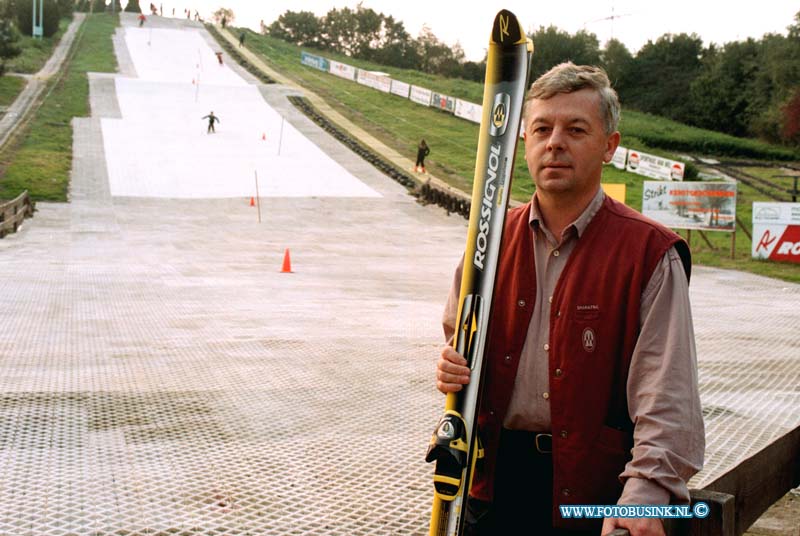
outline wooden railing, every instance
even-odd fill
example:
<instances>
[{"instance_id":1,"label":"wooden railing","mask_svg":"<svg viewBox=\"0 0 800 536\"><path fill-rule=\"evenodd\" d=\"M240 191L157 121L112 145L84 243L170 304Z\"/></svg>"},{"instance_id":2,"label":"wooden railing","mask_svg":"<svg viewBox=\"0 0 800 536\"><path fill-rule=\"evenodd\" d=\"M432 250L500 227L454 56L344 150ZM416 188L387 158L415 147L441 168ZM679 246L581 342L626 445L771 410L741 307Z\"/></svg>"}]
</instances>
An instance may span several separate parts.
<instances>
[{"instance_id":1,"label":"wooden railing","mask_svg":"<svg viewBox=\"0 0 800 536\"><path fill-rule=\"evenodd\" d=\"M2 238L7 234L16 232L26 217L32 217L35 209L35 205L26 190L16 198L10 201L0 201L0 238Z\"/></svg>"}]
</instances>

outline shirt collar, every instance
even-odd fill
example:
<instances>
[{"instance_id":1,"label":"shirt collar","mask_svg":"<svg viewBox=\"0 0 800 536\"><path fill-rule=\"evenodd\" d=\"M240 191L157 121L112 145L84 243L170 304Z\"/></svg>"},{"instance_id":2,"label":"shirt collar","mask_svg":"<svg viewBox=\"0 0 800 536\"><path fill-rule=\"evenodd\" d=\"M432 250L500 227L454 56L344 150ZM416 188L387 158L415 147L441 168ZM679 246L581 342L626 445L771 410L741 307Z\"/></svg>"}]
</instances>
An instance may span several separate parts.
<instances>
[{"instance_id":1,"label":"shirt collar","mask_svg":"<svg viewBox=\"0 0 800 536\"><path fill-rule=\"evenodd\" d=\"M578 238L580 238L593 218L601 208L605 198L605 194L601 186L585 210L579 215L577 219L567 226L565 232L572 228L576 231ZM540 228L544 228L537 195L533 194L529 214L529 224L535 230Z\"/></svg>"}]
</instances>

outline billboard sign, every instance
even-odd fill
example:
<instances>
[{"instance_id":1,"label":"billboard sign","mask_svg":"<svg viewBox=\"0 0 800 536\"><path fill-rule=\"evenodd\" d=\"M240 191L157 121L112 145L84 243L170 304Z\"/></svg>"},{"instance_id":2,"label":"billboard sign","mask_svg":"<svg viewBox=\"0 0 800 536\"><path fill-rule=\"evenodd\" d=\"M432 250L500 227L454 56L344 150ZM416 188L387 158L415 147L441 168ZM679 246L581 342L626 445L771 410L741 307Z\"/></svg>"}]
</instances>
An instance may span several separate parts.
<instances>
[{"instance_id":1,"label":"billboard sign","mask_svg":"<svg viewBox=\"0 0 800 536\"><path fill-rule=\"evenodd\" d=\"M727 182L690 182L682 183L654 181L644 181L642 213L647 216L669 227L677 229L694 229L731 232L735 231L737 183Z\"/></svg>"},{"instance_id":2,"label":"billboard sign","mask_svg":"<svg viewBox=\"0 0 800 536\"><path fill-rule=\"evenodd\" d=\"M329 61L325 58L307 53L308 52L302 52L301 57L301 63L308 66L327 72L330 70L330 65Z\"/></svg>"},{"instance_id":3,"label":"billboard sign","mask_svg":"<svg viewBox=\"0 0 800 536\"><path fill-rule=\"evenodd\" d=\"M753 202L753 230L752 257L757 258L796 263L800 264L800 203L785 203Z\"/></svg>"},{"instance_id":4,"label":"billboard sign","mask_svg":"<svg viewBox=\"0 0 800 536\"><path fill-rule=\"evenodd\" d=\"M432 92L428 89L417 86L412 85L410 92L410 100L422 105L429 106L431 105Z\"/></svg>"},{"instance_id":5,"label":"billboard sign","mask_svg":"<svg viewBox=\"0 0 800 536\"><path fill-rule=\"evenodd\" d=\"M673 180L682 181L684 177L685 167L684 163L641 152L634 149L629 149L627 156L627 163L626 170L635 173L659 180Z\"/></svg>"},{"instance_id":6,"label":"billboard sign","mask_svg":"<svg viewBox=\"0 0 800 536\"><path fill-rule=\"evenodd\" d=\"M482 105L475 104L470 102L459 99L456 99L454 112L456 116L477 123L481 123L482 117Z\"/></svg>"},{"instance_id":7,"label":"billboard sign","mask_svg":"<svg viewBox=\"0 0 800 536\"><path fill-rule=\"evenodd\" d=\"M347 64L342 63L331 60L330 63L330 73L345 79L351 80L355 80L356 76L356 68Z\"/></svg>"}]
</instances>

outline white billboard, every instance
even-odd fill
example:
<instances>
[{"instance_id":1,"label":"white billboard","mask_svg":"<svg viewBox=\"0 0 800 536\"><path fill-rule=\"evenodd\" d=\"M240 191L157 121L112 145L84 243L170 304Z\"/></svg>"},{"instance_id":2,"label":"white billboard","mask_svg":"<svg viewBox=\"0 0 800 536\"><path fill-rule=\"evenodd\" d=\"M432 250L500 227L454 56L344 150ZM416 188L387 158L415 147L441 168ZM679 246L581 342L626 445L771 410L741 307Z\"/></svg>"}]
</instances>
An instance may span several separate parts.
<instances>
[{"instance_id":1,"label":"white billboard","mask_svg":"<svg viewBox=\"0 0 800 536\"><path fill-rule=\"evenodd\" d=\"M413 85L412 84L409 98L413 101L426 106L430 105L432 94L431 90L417 86Z\"/></svg>"},{"instance_id":2,"label":"white billboard","mask_svg":"<svg viewBox=\"0 0 800 536\"><path fill-rule=\"evenodd\" d=\"M642 213L647 216L669 227L677 229L695 229L733 232L735 228L737 184L732 182L684 182L686 183L645 181L643 191Z\"/></svg>"},{"instance_id":3,"label":"white billboard","mask_svg":"<svg viewBox=\"0 0 800 536\"><path fill-rule=\"evenodd\" d=\"M476 123L480 123L482 119L482 105L476 104L466 101L460 99L456 99L455 104L455 116L469 120Z\"/></svg>"},{"instance_id":4,"label":"white billboard","mask_svg":"<svg viewBox=\"0 0 800 536\"><path fill-rule=\"evenodd\" d=\"M627 171L632 172L652 178L663 180L675 180L682 181L684 177L685 165L681 162L676 161L645 153L634 149L629 149L627 157Z\"/></svg>"},{"instance_id":5,"label":"white billboard","mask_svg":"<svg viewBox=\"0 0 800 536\"><path fill-rule=\"evenodd\" d=\"M331 74L350 80L355 80L356 76L356 68L347 64L342 63L331 60L330 63L330 70Z\"/></svg>"},{"instance_id":6,"label":"white billboard","mask_svg":"<svg viewBox=\"0 0 800 536\"><path fill-rule=\"evenodd\" d=\"M628 152L627 148L620 146L618 146L611 160L610 164L619 169L623 170L626 168L626 164Z\"/></svg>"},{"instance_id":7,"label":"white billboard","mask_svg":"<svg viewBox=\"0 0 800 536\"><path fill-rule=\"evenodd\" d=\"M778 261L800 263L800 203L793 203L753 202L753 225L752 246L751 251L753 257Z\"/></svg>"},{"instance_id":8,"label":"white billboard","mask_svg":"<svg viewBox=\"0 0 800 536\"><path fill-rule=\"evenodd\" d=\"M409 97L410 88L410 84L397 80L391 79L391 93L405 98Z\"/></svg>"},{"instance_id":9,"label":"white billboard","mask_svg":"<svg viewBox=\"0 0 800 536\"><path fill-rule=\"evenodd\" d=\"M360 84L388 93L391 88L391 78L385 73L369 71L358 69L356 81Z\"/></svg>"}]
</instances>

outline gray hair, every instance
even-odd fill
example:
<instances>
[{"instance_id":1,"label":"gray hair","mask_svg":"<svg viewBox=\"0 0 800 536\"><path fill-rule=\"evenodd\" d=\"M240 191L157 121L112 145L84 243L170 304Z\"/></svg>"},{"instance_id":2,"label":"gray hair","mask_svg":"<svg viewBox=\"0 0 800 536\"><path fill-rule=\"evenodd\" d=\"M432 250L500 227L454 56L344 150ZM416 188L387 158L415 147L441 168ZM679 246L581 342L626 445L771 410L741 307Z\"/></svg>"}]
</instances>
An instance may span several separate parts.
<instances>
[{"instance_id":1,"label":"gray hair","mask_svg":"<svg viewBox=\"0 0 800 536\"><path fill-rule=\"evenodd\" d=\"M569 93L589 88L597 91L600 97L600 114L603 120L606 135L610 135L617 130L620 117L620 103L616 92L611 86L608 76L602 68L585 65L577 66L571 62L566 62L555 66L541 76L532 84L525 101L523 115L527 117L528 109L532 100L537 99L546 100L560 93Z\"/></svg>"}]
</instances>

